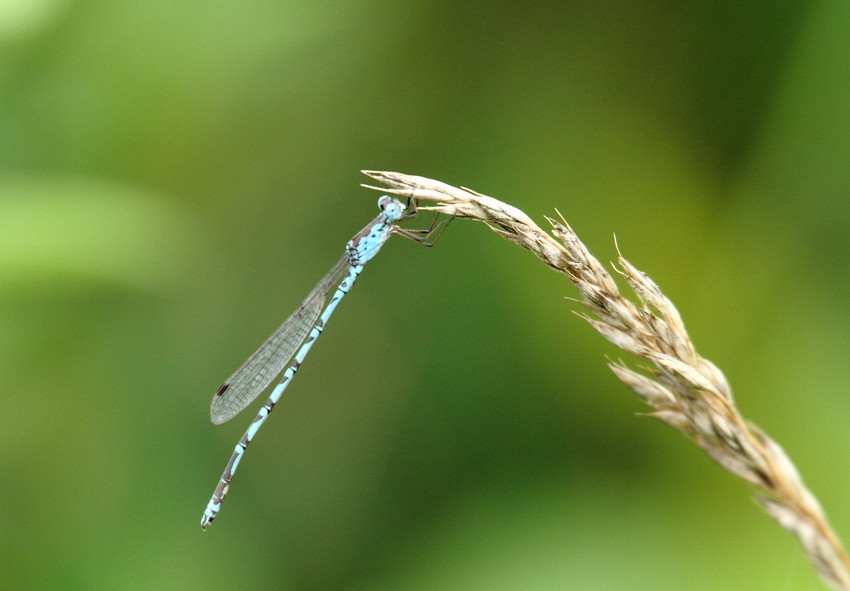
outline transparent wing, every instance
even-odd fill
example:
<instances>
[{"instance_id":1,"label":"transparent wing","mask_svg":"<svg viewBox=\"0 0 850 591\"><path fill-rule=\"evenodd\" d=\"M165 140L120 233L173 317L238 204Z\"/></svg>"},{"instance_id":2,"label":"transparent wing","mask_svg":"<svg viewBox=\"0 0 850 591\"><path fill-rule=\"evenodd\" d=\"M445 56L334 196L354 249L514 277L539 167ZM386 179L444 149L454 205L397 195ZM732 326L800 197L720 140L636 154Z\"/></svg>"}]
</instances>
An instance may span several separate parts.
<instances>
[{"instance_id":1,"label":"transparent wing","mask_svg":"<svg viewBox=\"0 0 850 591\"><path fill-rule=\"evenodd\" d=\"M301 304L243 364L222 384L213 396L210 407L211 420L215 424L220 424L229 420L239 413L260 395L283 369L303 343L324 307L328 292L340 283L349 266L347 255L344 255L313 289Z\"/></svg>"}]
</instances>

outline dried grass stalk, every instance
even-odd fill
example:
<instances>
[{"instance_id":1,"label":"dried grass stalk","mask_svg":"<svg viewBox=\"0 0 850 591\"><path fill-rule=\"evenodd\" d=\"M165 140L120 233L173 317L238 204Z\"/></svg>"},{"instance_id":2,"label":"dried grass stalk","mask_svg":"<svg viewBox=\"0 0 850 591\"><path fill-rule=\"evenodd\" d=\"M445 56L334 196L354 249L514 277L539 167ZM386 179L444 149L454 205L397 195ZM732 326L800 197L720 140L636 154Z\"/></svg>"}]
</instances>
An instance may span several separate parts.
<instances>
[{"instance_id":1,"label":"dried grass stalk","mask_svg":"<svg viewBox=\"0 0 850 591\"><path fill-rule=\"evenodd\" d=\"M648 413L687 436L724 469L756 487L755 498L772 519L797 537L807 558L824 581L833 589L850 591L850 562L837 536L832 531L816 498L804 485L798 472L780 446L754 425L744 420L735 406L729 384L720 370L697 353L676 308L647 275L619 256L620 273L640 300L638 306L621 296L613 279L564 220L547 219L552 226L551 237L519 209L479 193L422 177L389 172L362 171L391 188L365 187L437 203L420 209L482 221L502 237L532 252L550 267L566 275L577 286L583 305L589 313L581 316L608 341L648 364L647 374L635 371L620 362L608 364L615 375L655 411Z\"/></svg>"}]
</instances>

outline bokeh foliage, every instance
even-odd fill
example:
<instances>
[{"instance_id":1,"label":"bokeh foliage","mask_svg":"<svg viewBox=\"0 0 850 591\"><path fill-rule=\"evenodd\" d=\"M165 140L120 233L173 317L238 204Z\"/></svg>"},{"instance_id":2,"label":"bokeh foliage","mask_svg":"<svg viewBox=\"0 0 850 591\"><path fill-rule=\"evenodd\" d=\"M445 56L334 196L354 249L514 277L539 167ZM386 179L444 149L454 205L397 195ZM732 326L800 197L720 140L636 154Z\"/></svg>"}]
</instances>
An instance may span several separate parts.
<instances>
[{"instance_id":1,"label":"bokeh foliage","mask_svg":"<svg viewBox=\"0 0 850 591\"><path fill-rule=\"evenodd\" d=\"M841 533L850 538L848 394L850 219L850 6L841 2L547 2L539 3L7 0L0 4L0 373L6 386L0 448L0 589L258 589L821 589L792 540L754 507L741 486L664 426L633 416L643 409L605 368L605 355L617 354L574 316L570 284L476 224L457 222L432 251L396 239L368 267L247 457L220 518L205 535L196 523L248 415L216 429L208 422L207 403L215 388L291 310L339 255L346 241L376 214L374 194L358 188L362 167L420 174L499 196L540 221L557 207L602 260L614 258L613 233L629 259L652 274L678 306L700 351L727 372L743 412L785 446Z\"/></svg>"}]
</instances>

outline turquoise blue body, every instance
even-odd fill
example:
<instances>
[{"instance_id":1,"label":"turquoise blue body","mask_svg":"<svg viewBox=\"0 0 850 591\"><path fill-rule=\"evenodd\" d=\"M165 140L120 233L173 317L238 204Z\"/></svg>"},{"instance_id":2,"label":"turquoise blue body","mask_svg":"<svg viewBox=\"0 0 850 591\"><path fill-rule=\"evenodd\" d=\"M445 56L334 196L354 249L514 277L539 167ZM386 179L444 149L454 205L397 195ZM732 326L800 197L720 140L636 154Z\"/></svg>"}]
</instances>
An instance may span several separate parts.
<instances>
[{"instance_id":1,"label":"turquoise blue body","mask_svg":"<svg viewBox=\"0 0 850 591\"><path fill-rule=\"evenodd\" d=\"M213 399L210 412L214 423L224 422L259 395L290 357L288 343L300 342L300 346L280 380L238 443L202 516L201 525L204 529L216 516L229 489L230 482L247 447L268 417L341 300L348 293L367 262L376 255L396 229L394 223L405 216L405 208L400 202L388 196L381 196L377 202L382 212L347 243L345 256L322 280L302 304L266 342L219 389ZM316 318L309 312L326 298L328 288L338 282L337 286L330 300L303 340L289 338L293 335L300 336ZM242 376L248 376L244 384L239 382ZM344 275L340 282L338 277L343 271ZM240 387L230 387L237 383Z\"/></svg>"}]
</instances>

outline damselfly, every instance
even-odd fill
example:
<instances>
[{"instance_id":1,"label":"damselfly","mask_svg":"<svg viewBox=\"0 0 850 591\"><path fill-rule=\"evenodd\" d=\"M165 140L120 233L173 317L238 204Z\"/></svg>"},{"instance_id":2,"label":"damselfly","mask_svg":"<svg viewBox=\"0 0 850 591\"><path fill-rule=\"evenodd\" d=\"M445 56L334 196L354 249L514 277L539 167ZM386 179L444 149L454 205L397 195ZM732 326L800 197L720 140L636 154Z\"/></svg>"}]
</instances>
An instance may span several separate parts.
<instances>
[{"instance_id":1,"label":"damselfly","mask_svg":"<svg viewBox=\"0 0 850 591\"><path fill-rule=\"evenodd\" d=\"M347 243L346 252L306 297L301 304L244 363L219 388L214 395L210 407L211 420L215 424L221 424L231 419L257 398L283 369L289 363L281 379L236 446L201 519L203 529L215 518L228 491L231 481L245 450L280 398L338 304L350 289L368 261L373 258L391 235L396 234L426 246L432 246L441 235L452 218L439 222L436 215L429 228L422 229L401 229L396 223L415 217L417 213L417 200L409 199L406 206L397 200L385 195L377 200L381 213ZM329 302L326 296L335 288Z\"/></svg>"}]
</instances>

